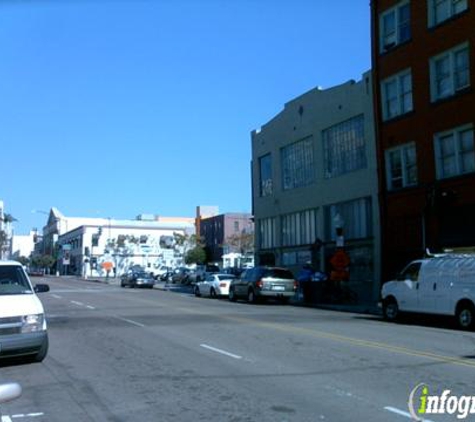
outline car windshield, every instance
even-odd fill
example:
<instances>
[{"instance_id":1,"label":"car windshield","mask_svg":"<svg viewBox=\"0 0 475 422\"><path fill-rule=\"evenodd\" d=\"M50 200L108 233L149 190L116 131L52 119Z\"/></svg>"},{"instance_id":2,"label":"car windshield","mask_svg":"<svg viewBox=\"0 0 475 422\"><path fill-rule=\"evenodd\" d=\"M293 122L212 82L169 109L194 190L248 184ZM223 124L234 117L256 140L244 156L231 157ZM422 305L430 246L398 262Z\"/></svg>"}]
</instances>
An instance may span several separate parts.
<instances>
[{"instance_id":1,"label":"car windshield","mask_svg":"<svg viewBox=\"0 0 475 422\"><path fill-rule=\"evenodd\" d=\"M139 272L135 273L135 274L137 277L146 278L150 277L150 274L144 271Z\"/></svg>"},{"instance_id":2,"label":"car windshield","mask_svg":"<svg viewBox=\"0 0 475 422\"><path fill-rule=\"evenodd\" d=\"M21 267L12 265L10 266L0 266L0 295L27 294L32 293L31 286Z\"/></svg>"}]
</instances>

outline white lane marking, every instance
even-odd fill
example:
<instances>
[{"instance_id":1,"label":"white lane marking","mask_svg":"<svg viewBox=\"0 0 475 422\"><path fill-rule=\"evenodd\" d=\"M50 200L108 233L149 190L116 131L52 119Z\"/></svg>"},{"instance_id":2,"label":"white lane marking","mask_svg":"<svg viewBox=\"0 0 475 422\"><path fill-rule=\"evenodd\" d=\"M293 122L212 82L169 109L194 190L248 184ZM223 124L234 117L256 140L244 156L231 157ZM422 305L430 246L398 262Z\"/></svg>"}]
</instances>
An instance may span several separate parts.
<instances>
[{"instance_id":1,"label":"white lane marking","mask_svg":"<svg viewBox=\"0 0 475 422\"><path fill-rule=\"evenodd\" d=\"M106 291L102 289L98 288L99 289L55 289L54 292L59 293L104 293L102 292L110 293L115 292L112 290Z\"/></svg>"},{"instance_id":2,"label":"white lane marking","mask_svg":"<svg viewBox=\"0 0 475 422\"><path fill-rule=\"evenodd\" d=\"M412 419L411 413L403 411L393 407L387 406L384 409L388 411L399 415L404 416L410 419ZM430 420L426 419L422 419L423 422L433 422Z\"/></svg>"},{"instance_id":3,"label":"white lane marking","mask_svg":"<svg viewBox=\"0 0 475 422\"><path fill-rule=\"evenodd\" d=\"M204 344L200 344L200 347L216 352L235 359L242 359L242 356L236 355L220 349Z\"/></svg>"},{"instance_id":4,"label":"white lane marking","mask_svg":"<svg viewBox=\"0 0 475 422\"><path fill-rule=\"evenodd\" d=\"M7 416L2 416L1 418L1 422L12 422L11 418Z\"/></svg>"},{"instance_id":5,"label":"white lane marking","mask_svg":"<svg viewBox=\"0 0 475 422\"><path fill-rule=\"evenodd\" d=\"M125 322L127 322L136 326L141 327L145 327L145 325L132 320L116 316L115 318Z\"/></svg>"},{"instance_id":6,"label":"white lane marking","mask_svg":"<svg viewBox=\"0 0 475 422\"><path fill-rule=\"evenodd\" d=\"M88 305L86 305L86 308L94 310L95 309L97 309L95 307Z\"/></svg>"},{"instance_id":7,"label":"white lane marking","mask_svg":"<svg viewBox=\"0 0 475 422\"><path fill-rule=\"evenodd\" d=\"M45 414L41 412L36 412L38 413L19 414L10 416L13 418L20 418L33 417L37 417L42 416Z\"/></svg>"},{"instance_id":8,"label":"white lane marking","mask_svg":"<svg viewBox=\"0 0 475 422\"><path fill-rule=\"evenodd\" d=\"M82 303L77 301L70 301L71 303L79 306L86 306Z\"/></svg>"},{"instance_id":9,"label":"white lane marking","mask_svg":"<svg viewBox=\"0 0 475 422\"><path fill-rule=\"evenodd\" d=\"M57 299L61 299L62 297L58 295L54 294L51 295L51 296Z\"/></svg>"}]
</instances>

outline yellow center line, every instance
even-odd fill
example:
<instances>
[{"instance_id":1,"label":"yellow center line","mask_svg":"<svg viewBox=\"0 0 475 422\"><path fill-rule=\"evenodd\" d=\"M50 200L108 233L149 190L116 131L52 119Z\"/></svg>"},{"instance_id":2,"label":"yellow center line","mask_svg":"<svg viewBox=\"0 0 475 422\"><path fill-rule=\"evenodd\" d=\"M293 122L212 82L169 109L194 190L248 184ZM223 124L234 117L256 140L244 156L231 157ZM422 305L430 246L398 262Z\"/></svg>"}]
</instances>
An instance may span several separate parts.
<instances>
[{"instance_id":1,"label":"yellow center line","mask_svg":"<svg viewBox=\"0 0 475 422\"><path fill-rule=\"evenodd\" d=\"M213 314L208 311L203 311L196 309L184 308L162 303L158 304L155 300L133 297L132 300L155 305L172 310L190 314L203 315L211 315L216 318L226 320L238 322L244 324L249 324L261 327L294 334L298 333L316 338L323 338L360 347L384 350L389 352L427 359L434 361L461 366L468 367L475 370L475 362L463 358L446 356L424 351L368 340L361 339L332 333L315 329L298 327L278 323L264 322L248 318Z\"/></svg>"},{"instance_id":2,"label":"yellow center line","mask_svg":"<svg viewBox=\"0 0 475 422\"><path fill-rule=\"evenodd\" d=\"M463 358L446 356L424 351L368 340L361 339L332 333L315 329L305 328L275 323L258 321L248 318L228 316L222 316L213 314L214 317L257 326L294 334L298 333L316 338L323 338L344 343L350 344L361 347L384 350L389 352L428 359L439 362L457 365L475 369L475 362ZM208 315L210 313L197 310L193 310L188 308L174 308L183 312Z\"/></svg>"}]
</instances>

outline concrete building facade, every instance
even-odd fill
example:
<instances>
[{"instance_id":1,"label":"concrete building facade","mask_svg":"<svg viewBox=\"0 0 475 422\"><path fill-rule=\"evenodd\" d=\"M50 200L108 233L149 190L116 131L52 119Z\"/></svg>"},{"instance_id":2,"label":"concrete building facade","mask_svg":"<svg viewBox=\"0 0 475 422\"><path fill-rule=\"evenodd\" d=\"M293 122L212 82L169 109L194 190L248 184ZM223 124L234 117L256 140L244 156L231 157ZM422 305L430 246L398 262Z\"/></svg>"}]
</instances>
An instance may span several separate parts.
<instances>
[{"instance_id":1,"label":"concrete building facade","mask_svg":"<svg viewBox=\"0 0 475 422\"><path fill-rule=\"evenodd\" d=\"M285 104L284 110L258 130L252 131L252 179L253 211L256 227L256 263L285 266L297 272L308 260L323 271L330 271L328 260L333 254L343 233L345 248L351 259L350 271L350 283L358 293L361 301L372 302L379 298L380 275L380 234L376 150L374 133L373 100L371 73L367 71L359 82L352 81L327 89L314 89Z\"/></svg>"}]
</instances>

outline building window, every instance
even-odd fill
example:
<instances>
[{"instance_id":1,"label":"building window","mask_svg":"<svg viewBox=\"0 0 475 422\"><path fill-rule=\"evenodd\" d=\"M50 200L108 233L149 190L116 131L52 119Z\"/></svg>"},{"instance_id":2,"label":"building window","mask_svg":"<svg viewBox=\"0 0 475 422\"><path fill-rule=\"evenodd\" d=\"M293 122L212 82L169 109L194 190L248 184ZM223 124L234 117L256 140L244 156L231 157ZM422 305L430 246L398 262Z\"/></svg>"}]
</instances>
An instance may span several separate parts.
<instances>
[{"instance_id":1,"label":"building window","mask_svg":"<svg viewBox=\"0 0 475 422\"><path fill-rule=\"evenodd\" d=\"M435 139L436 167L438 180L472 172L475 172L474 134L473 125L468 125L445 132L436 134Z\"/></svg>"},{"instance_id":2,"label":"building window","mask_svg":"<svg viewBox=\"0 0 475 422\"><path fill-rule=\"evenodd\" d=\"M432 101L436 101L454 95L459 91L470 86L470 79L469 52L468 43L465 43L430 59L431 82L431 93Z\"/></svg>"},{"instance_id":3,"label":"building window","mask_svg":"<svg viewBox=\"0 0 475 422\"><path fill-rule=\"evenodd\" d=\"M409 112L413 110L412 87L412 79L411 70L409 69L385 79L381 84L382 98L382 111L384 120L388 120L395 117Z\"/></svg>"},{"instance_id":4,"label":"building window","mask_svg":"<svg viewBox=\"0 0 475 422\"><path fill-rule=\"evenodd\" d=\"M282 240L282 246L289 246L308 245L314 243L317 236L317 209L312 209L300 212L281 216Z\"/></svg>"},{"instance_id":5,"label":"building window","mask_svg":"<svg viewBox=\"0 0 475 422\"><path fill-rule=\"evenodd\" d=\"M239 222L240 221L234 221L234 232L237 233L240 231Z\"/></svg>"},{"instance_id":6,"label":"building window","mask_svg":"<svg viewBox=\"0 0 475 422\"><path fill-rule=\"evenodd\" d=\"M309 185L315 181L315 171L313 147L313 141L312 137L308 137L308 138L292 144L281 149L282 175L282 182L283 190L288 190Z\"/></svg>"},{"instance_id":7,"label":"building window","mask_svg":"<svg viewBox=\"0 0 475 422\"><path fill-rule=\"evenodd\" d=\"M259 158L260 185L259 187L260 191L260 196L263 197L272 195L273 191L272 176L272 165L271 154L268 154Z\"/></svg>"},{"instance_id":8,"label":"building window","mask_svg":"<svg viewBox=\"0 0 475 422\"><path fill-rule=\"evenodd\" d=\"M267 218L265 219L258 220L259 232L259 245L261 249L267 249L272 248L277 246L276 239L276 231L275 218Z\"/></svg>"},{"instance_id":9,"label":"building window","mask_svg":"<svg viewBox=\"0 0 475 422\"><path fill-rule=\"evenodd\" d=\"M332 178L347 173L367 167L366 148L364 134L364 116L360 115L331 127L323 131L324 159L324 172L325 178Z\"/></svg>"},{"instance_id":10,"label":"building window","mask_svg":"<svg viewBox=\"0 0 475 422\"><path fill-rule=\"evenodd\" d=\"M347 239L358 239L367 238L372 236L372 219L371 198L368 197L346 202L336 204L325 207L325 219L326 239L329 241L335 241L337 236L336 231L339 223L343 229L343 236Z\"/></svg>"},{"instance_id":11,"label":"building window","mask_svg":"<svg viewBox=\"0 0 475 422\"><path fill-rule=\"evenodd\" d=\"M389 190L402 188L417 185L417 172L416 149L415 143L412 143L404 145L386 151L387 184Z\"/></svg>"},{"instance_id":12,"label":"building window","mask_svg":"<svg viewBox=\"0 0 475 422\"><path fill-rule=\"evenodd\" d=\"M397 45L407 41L411 38L410 21L410 5L409 1L405 1L398 4L394 7L384 12L380 16L380 49L381 53L389 50Z\"/></svg>"},{"instance_id":13,"label":"building window","mask_svg":"<svg viewBox=\"0 0 475 422\"><path fill-rule=\"evenodd\" d=\"M428 10L429 14L429 25L434 26L439 24L463 12L468 9L468 4L467 0L429 0Z\"/></svg>"}]
</instances>

